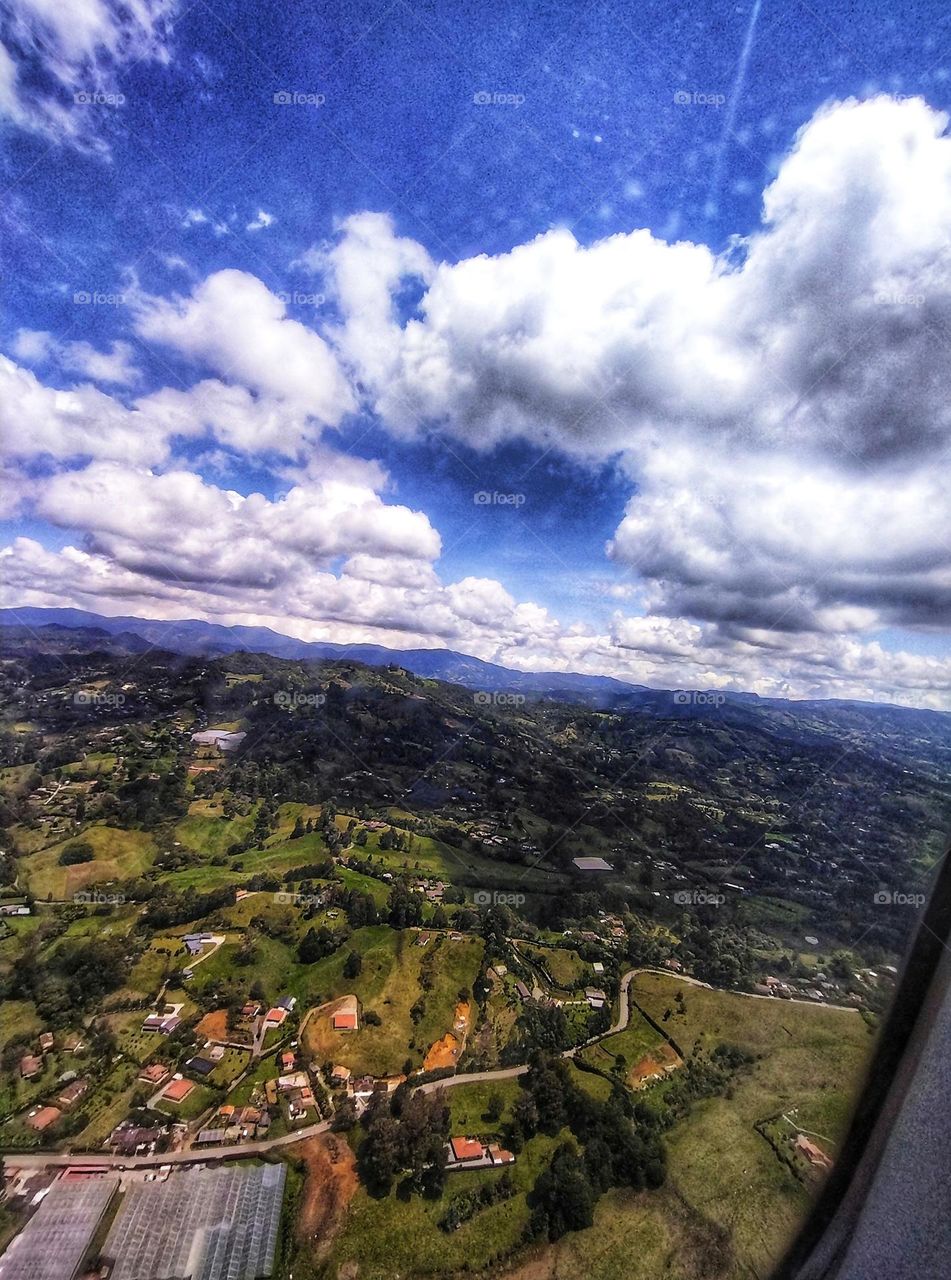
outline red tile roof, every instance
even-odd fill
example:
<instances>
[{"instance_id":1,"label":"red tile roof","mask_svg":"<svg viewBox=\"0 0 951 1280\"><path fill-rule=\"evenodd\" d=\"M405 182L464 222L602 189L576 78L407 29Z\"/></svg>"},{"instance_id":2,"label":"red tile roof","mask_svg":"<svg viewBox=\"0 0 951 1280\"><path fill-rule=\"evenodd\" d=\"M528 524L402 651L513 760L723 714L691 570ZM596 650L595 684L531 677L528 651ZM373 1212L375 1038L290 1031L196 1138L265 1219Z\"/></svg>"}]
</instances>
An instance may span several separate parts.
<instances>
[{"instance_id":1,"label":"red tile roof","mask_svg":"<svg viewBox=\"0 0 951 1280\"><path fill-rule=\"evenodd\" d=\"M337 1030L357 1029L357 1013L346 1011L341 1011L334 1014L332 1021L333 1028Z\"/></svg>"},{"instance_id":2,"label":"red tile roof","mask_svg":"<svg viewBox=\"0 0 951 1280\"><path fill-rule=\"evenodd\" d=\"M163 1092L162 1097L174 1102L180 1102L190 1093L195 1086L192 1082L185 1079L178 1079L171 1082Z\"/></svg>"},{"instance_id":3,"label":"red tile roof","mask_svg":"<svg viewBox=\"0 0 951 1280\"><path fill-rule=\"evenodd\" d=\"M466 1137L453 1137L449 1142L455 1159L461 1161L475 1160L481 1158L486 1154L482 1142Z\"/></svg>"}]
</instances>

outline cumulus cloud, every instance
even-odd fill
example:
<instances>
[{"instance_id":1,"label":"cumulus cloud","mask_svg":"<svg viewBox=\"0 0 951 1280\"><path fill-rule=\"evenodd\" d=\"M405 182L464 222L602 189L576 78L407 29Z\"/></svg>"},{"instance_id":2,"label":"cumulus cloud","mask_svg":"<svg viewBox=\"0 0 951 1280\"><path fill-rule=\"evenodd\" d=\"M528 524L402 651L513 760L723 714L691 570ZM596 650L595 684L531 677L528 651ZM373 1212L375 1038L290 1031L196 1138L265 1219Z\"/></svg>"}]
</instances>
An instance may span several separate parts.
<instances>
[{"instance_id":1,"label":"cumulus cloud","mask_svg":"<svg viewBox=\"0 0 951 1280\"><path fill-rule=\"evenodd\" d=\"M703 244L665 242L640 229L582 247L567 230L552 231L507 253L433 265L398 242L386 217L345 222L340 246L331 250L345 322L341 344L384 422L397 434L437 428L486 449L517 436L590 462L618 457L638 486L608 552L646 581L653 610L748 628L846 633L875 627L947 624L951 584L951 380L948 339L951 317L951 148L946 117L919 100L881 98L826 107L803 129L764 195L762 228L719 257ZM393 297L407 276L426 283L416 313L401 321ZM366 292L347 286L366 272L374 282Z\"/></svg>"},{"instance_id":2,"label":"cumulus cloud","mask_svg":"<svg viewBox=\"0 0 951 1280\"><path fill-rule=\"evenodd\" d=\"M165 345L197 366L192 387L155 389L128 405L87 383L60 391L0 357L0 428L8 455L57 460L55 474L24 473L10 500L74 535L77 544L54 552L21 538L2 554L13 601L262 624L306 638L452 647L519 668L584 670L666 687L719 687L786 696L848 696L951 706L951 659L894 651L896 631L945 631L951 621L951 255L951 145L944 118L921 102L880 99L829 106L804 128L765 193L762 226L721 256L701 244L666 242L641 229L582 246L564 229L501 254L439 264L381 214L362 212L343 221L335 244L314 246L297 264L320 273L339 310L341 324L320 334L288 316L283 300L243 270L218 271L178 298L133 294L133 324L143 341ZM379 463L335 456L320 435L366 403L397 437L436 429L487 450L518 437L589 465L617 459L632 494L605 553L627 576L603 588L621 606L608 625L565 620L481 575L445 584L437 573L440 537L423 512L383 500L388 479ZM132 361L121 342L107 352L23 330L15 353L107 384ZM289 486L277 500L216 487L196 473L195 444L254 457Z\"/></svg>"},{"instance_id":3,"label":"cumulus cloud","mask_svg":"<svg viewBox=\"0 0 951 1280\"><path fill-rule=\"evenodd\" d=\"M136 331L146 340L161 343L206 366L220 376L332 426L339 423L344 414L356 407L355 397L329 346L317 333L286 315L286 305L257 278L240 270L228 269L210 275L187 296L170 300L138 293L134 297Z\"/></svg>"},{"instance_id":4,"label":"cumulus cloud","mask_svg":"<svg viewBox=\"0 0 951 1280\"><path fill-rule=\"evenodd\" d=\"M386 505L374 491L334 479L294 488L276 502L257 494L243 495L208 484L191 471L175 470L160 475L110 462L97 462L80 471L62 472L48 479L37 500L36 512L55 525L85 530L87 547L125 569L193 584L215 584L266 589L294 585L295 575L330 565L337 556L364 554L431 561L440 553L439 537L425 516L400 505Z\"/></svg>"}]
</instances>

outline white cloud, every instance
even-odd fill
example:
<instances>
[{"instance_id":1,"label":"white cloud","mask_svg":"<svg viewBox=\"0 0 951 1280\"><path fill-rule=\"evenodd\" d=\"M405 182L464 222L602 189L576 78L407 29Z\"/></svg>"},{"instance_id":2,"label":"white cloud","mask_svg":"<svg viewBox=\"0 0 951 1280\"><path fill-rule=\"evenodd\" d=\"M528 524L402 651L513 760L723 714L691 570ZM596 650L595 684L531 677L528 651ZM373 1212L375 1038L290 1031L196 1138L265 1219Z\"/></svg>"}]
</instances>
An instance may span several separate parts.
<instances>
[{"instance_id":1,"label":"white cloud","mask_svg":"<svg viewBox=\"0 0 951 1280\"><path fill-rule=\"evenodd\" d=\"M424 515L399 505L386 505L374 491L335 479L294 488L273 503L257 493L246 496L208 484L191 471L175 470L159 475L109 462L97 462L80 471L62 472L48 479L37 498L36 511L53 525L84 531L89 547L125 569L194 585L215 583L268 590L282 584L293 590L296 578L333 562L336 558L361 554L431 562L440 552L439 536Z\"/></svg>"},{"instance_id":2,"label":"white cloud","mask_svg":"<svg viewBox=\"0 0 951 1280\"><path fill-rule=\"evenodd\" d=\"M296 320L286 317L286 304L253 275L233 269L216 272L197 286L190 296L169 300L137 293L134 298L136 331L147 340L162 343L209 367L222 378L237 382L257 393L280 401L293 411L315 417L324 424L336 425L345 414L356 407L355 399L332 351L319 335Z\"/></svg>"},{"instance_id":3,"label":"white cloud","mask_svg":"<svg viewBox=\"0 0 951 1280\"><path fill-rule=\"evenodd\" d=\"M29 364L41 364L51 360L63 369L82 374L96 382L128 386L138 381L141 375L133 362L133 349L129 343L115 340L107 351L100 351L84 340L58 341L50 332L25 329L19 329L11 349L15 355Z\"/></svg>"},{"instance_id":4,"label":"white cloud","mask_svg":"<svg viewBox=\"0 0 951 1280\"><path fill-rule=\"evenodd\" d=\"M946 117L917 100L879 99L830 105L805 126L765 193L763 227L721 258L700 244L665 242L640 229L583 247L565 230L553 231L503 254L434 265L394 235L386 217L362 215L343 224L341 242L329 252L346 321L339 344L391 432L407 434L434 428L486 449L518 436L589 462L617 456L638 485L610 551L647 581L654 610L748 627L845 633L886 625L945 626L951 614L951 338L951 148ZM401 322L393 297L407 275L427 282L416 315Z\"/></svg>"},{"instance_id":5,"label":"white cloud","mask_svg":"<svg viewBox=\"0 0 951 1280\"><path fill-rule=\"evenodd\" d=\"M260 208L255 217L247 224L245 229L250 232L269 228L276 220L273 215Z\"/></svg>"},{"instance_id":6,"label":"white cloud","mask_svg":"<svg viewBox=\"0 0 951 1280\"><path fill-rule=\"evenodd\" d=\"M101 104L121 108L120 73L125 66L148 61L166 63L169 59L169 38L179 0L128 0L120 5L113 0L10 0L0 22L0 112L19 127L85 151L108 154L108 142L97 131Z\"/></svg>"}]
</instances>

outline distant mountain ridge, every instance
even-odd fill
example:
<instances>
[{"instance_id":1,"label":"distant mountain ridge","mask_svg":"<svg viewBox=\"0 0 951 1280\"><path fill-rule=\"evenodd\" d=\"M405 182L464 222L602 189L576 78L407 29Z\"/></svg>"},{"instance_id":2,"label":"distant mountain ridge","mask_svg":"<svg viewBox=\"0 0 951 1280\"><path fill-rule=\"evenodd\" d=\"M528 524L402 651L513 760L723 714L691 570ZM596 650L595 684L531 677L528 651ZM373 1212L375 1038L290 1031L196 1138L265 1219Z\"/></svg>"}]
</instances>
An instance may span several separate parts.
<instances>
[{"instance_id":1,"label":"distant mountain ridge","mask_svg":"<svg viewBox=\"0 0 951 1280\"><path fill-rule=\"evenodd\" d=\"M349 660L371 666L398 665L416 675L488 693L521 694L528 698L547 698L610 710L624 710L688 719L727 716L734 723L760 724L763 715L803 718L814 712L827 719L838 714L898 718L920 717L923 724L934 716L946 720L950 713L902 706L840 699L781 699L745 692L666 690L630 683L612 677L563 672L522 672L447 649L394 649L372 644L345 645L329 642L305 642L264 627L226 626L198 620L161 620L124 616L111 617L73 608L0 608L0 631L31 630L45 637L55 648L54 633L61 628L64 644L134 654L153 646L188 656L219 658L235 652L263 653L281 659L306 661Z\"/></svg>"},{"instance_id":2,"label":"distant mountain ridge","mask_svg":"<svg viewBox=\"0 0 951 1280\"><path fill-rule=\"evenodd\" d=\"M86 633L98 631L114 639L134 639L192 656L221 656L238 651L263 652L275 657L300 660L349 659L372 666L399 665L417 675L484 691L570 698L573 694L587 701L609 700L638 691L647 691L645 686L632 684L612 677L560 672L525 673L447 649L420 649L396 650L373 644L346 645L329 642L305 642L264 627L226 626L198 620L157 620L126 616L112 617L76 609L24 607L0 609L0 627L27 627L37 629L56 626Z\"/></svg>"}]
</instances>

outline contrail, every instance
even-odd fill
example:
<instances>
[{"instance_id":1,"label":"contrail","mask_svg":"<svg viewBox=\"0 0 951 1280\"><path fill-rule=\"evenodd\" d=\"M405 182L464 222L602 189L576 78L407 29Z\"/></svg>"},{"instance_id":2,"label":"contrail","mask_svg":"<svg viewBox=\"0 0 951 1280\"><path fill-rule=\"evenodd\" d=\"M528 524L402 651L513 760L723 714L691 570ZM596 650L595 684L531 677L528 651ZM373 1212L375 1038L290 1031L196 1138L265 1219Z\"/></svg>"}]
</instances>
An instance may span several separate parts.
<instances>
[{"instance_id":1,"label":"contrail","mask_svg":"<svg viewBox=\"0 0 951 1280\"><path fill-rule=\"evenodd\" d=\"M723 169L736 116L739 102L744 87L748 65L751 53L755 29L761 7L761 0L754 0L739 61L737 73L728 106L719 148L715 158L706 207L706 216L711 217L716 214Z\"/></svg>"}]
</instances>

